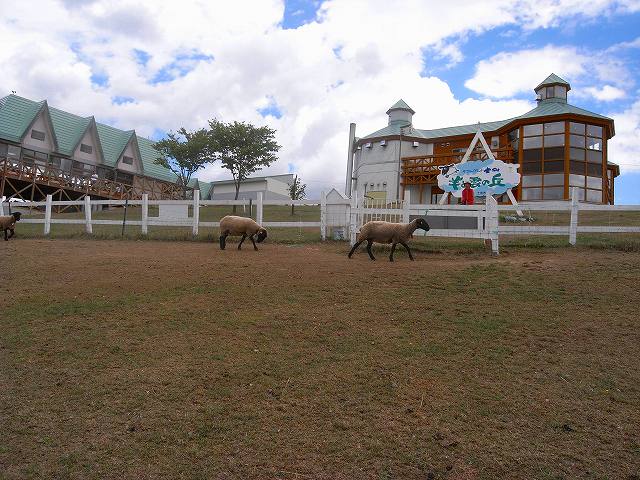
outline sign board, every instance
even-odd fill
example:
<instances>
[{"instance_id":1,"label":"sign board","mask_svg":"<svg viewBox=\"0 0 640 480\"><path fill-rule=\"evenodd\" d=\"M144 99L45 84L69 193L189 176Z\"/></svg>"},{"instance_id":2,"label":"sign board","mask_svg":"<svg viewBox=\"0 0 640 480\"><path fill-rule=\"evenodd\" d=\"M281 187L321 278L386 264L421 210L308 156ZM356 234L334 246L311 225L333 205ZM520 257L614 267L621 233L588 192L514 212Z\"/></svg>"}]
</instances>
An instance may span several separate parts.
<instances>
[{"instance_id":1,"label":"sign board","mask_svg":"<svg viewBox=\"0 0 640 480\"><path fill-rule=\"evenodd\" d=\"M467 161L439 167L440 173L437 178L439 187L446 193L450 193L455 197L460 198L466 182L469 182L476 196L500 195L517 186L520 182L521 175L517 170L519 165L506 163L500 160L489 159L487 160Z\"/></svg>"}]
</instances>

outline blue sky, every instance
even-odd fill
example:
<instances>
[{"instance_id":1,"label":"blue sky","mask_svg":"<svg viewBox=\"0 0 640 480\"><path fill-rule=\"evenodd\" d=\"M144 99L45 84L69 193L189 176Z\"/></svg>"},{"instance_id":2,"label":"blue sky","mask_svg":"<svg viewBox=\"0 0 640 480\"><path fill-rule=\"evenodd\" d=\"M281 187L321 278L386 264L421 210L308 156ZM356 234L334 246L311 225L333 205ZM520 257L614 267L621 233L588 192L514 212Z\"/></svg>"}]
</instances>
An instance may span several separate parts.
<instances>
[{"instance_id":1,"label":"blue sky","mask_svg":"<svg viewBox=\"0 0 640 480\"><path fill-rule=\"evenodd\" d=\"M222 0L170 2L135 0L35 0L29 3L0 0L1 11L8 12L0 21L3 48L0 54L0 93L15 91L28 98L48 100L50 105L83 115L95 115L97 120L156 139L183 126L189 129L201 128L212 118L267 124L277 130L281 159L262 174L298 173L309 186L310 193L344 185L349 122L357 123L356 136L364 136L387 125L386 109L402 97L415 111L414 124L417 128L433 128L504 119L519 115L535 106L533 88L553 71L571 83L570 103L615 119L616 135L609 144L610 160L620 164L622 173L615 184L617 203L637 202L635 192L640 186L640 0L552 0L457 2L402 0L254 0L247 3ZM224 179L228 174L215 165L200 174L204 180Z\"/></svg>"}]
</instances>

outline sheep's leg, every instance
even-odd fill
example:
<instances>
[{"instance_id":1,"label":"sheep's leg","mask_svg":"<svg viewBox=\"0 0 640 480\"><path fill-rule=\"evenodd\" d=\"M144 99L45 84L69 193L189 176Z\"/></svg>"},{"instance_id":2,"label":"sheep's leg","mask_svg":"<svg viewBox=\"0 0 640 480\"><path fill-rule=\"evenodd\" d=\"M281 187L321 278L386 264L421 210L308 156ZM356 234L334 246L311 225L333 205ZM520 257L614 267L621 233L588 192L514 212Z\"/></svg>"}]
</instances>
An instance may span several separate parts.
<instances>
[{"instance_id":1,"label":"sheep's leg","mask_svg":"<svg viewBox=\"0 0 640 480\"><path fill-rule=\"evenodd\" d=\"M4 229L4 237L5 241L8 241L7 230L9 229Z\"/></svg>"},{"instance_id":2,"label":"sheep's leg","mask_svg":"<svg viewBox=\"0 0 640 480\"><path fill-rule=\"evenodd\" d=\"M258 251L258 249L255 242L254 237L254 235L250 235L249 238L251 241L253 245L255 251Z\"/></svg>"},{"instance_id":3,"label":"sheep's leg","mask_svg":"<svg viewBox=\"0 0 640 480\"><path fill-rule=\"evenodd\" d=\"M362 242L361 240L360 242L356 242L352 248L348 255L348 258L351 258L356 249L359 247Z\"/></svg>"},{"instance_id":4,"label":"sheep's leg","mask_svg":"<svg viewBox=\"0 0 640 480\"><path fill-rule=\"evenodd\" d=\"M8 237L9 239L13 237L15 234L15 229L10 229L10 233Z\"/></svg>"},{"instance_id":5,"label":"sheep's leg","mask_svg":"<svg viewBox=\"0 0 640 480\"><path fill-rule=\"evenodd\" d=\"M220 249L223 250L225 249L226 245L226 237L228 236L228 232L224 232L221 236L220 234L219 242L220 240Z\"/></svg>"},{"instance_id":6,"label":"sheep's leg","mask_svg":"<svg viewBox=\"0 0 640 480\"><path fill-rule=\"evenodd\" d=\"M393 258L394 252L396 248L397 243L392 243L391 251L389 259L392 263L394 260Z\"/></svg>"},{"instance_id":7,"label":"sheep's leg","mask_svg":"<svg viewBox=\"0 0 640 480\"><path fill-rule=\"evenodd\" d=\"M367 251L370 258L370 259L375 261L376 260L372 253L371 249L373 242L372 240L367 240Z\"/></svg>"},{"instance_id":8,"label":"sheep's leg","mask_svg":"<svg viewBox=\"0 0 640 480\"><path fill-rule=\"evenodd\" d=\"M409 248L407 244L403 242L400 242L403 247L407 250L409 257L411 261L414 261L414 259Z\"/></svg>"},{"instance_id":9,"label":"sheep's leg","mask_svg":"<svg viewBox=\"0 0 640 480\"><path fill-rule=\"evenodd\" d=\"M246 234L243 234L239 244L238 246L238 250L241 250L241 246L244 241L246 237Z\"/></svg>"}]
</instances>

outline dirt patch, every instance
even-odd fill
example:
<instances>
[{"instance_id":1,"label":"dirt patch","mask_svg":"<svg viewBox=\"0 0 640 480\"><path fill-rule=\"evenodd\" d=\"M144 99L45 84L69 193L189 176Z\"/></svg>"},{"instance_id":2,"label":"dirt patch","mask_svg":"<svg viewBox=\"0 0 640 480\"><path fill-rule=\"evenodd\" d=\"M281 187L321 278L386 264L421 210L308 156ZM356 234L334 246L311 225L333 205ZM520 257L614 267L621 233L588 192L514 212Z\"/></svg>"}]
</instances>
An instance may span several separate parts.
<instances>
[{"instance_id":1,"label":"dirt patch","mask_svg":"<svg viewBox=\"0 0 640 480\"><path fill-rule=\"evenodd\" d=\"M635 253L579 250L505 252L495 259L485 254L414 253L416 263L397 251L395 264L386 261L387 250L379 250L374 263L362 252L349 261L345 244L264 245L238 252L232 244L222 253L215 243L20 239L2 244L0 301L0 472L4 478L427 478L442 479L537 478L629 478L640 473L640 334L638 317L640 261Z\"/></svg>"}]
</instances>

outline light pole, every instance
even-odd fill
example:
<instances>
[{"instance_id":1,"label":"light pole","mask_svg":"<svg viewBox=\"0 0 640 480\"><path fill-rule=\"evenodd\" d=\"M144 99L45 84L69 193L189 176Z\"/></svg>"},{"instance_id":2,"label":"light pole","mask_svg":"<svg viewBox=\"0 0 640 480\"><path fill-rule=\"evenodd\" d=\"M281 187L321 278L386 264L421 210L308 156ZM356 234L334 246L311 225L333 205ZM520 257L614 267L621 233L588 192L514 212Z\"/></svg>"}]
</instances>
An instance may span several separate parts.
<instances>
[{"instance_id":1,"label":"light pole","mask_svg":"<svg viewBox=\"0 0 640 480\"><path fill-rule=\"evenodd\" d=\"M400 133L399 137L400 141L399 146L398 163L397 174L397 188L396 199L400 199L400 192L401 170L401 159L402 143L402 139L403 129L412 127L411 123L400 127Z\"/></svg>"}]
</instances>

